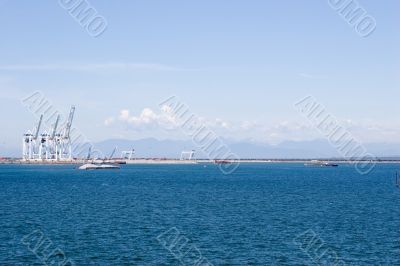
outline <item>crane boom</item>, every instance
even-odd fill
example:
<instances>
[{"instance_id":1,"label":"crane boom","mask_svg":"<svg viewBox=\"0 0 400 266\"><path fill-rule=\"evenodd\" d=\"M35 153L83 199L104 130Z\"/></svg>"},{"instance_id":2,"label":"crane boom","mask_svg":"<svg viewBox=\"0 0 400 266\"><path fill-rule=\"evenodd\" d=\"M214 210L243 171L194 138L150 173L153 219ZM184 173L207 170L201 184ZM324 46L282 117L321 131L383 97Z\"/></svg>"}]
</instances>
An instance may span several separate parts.
<instances>
[{"instance_id":1,"label":"crane boom","mask_svg":"<svg viewBox=\"0 0 400 266\"><path fill-rule=\"evenodd\" d=\"M34 135L34 139L37 139L39 135L40 130L43 118L43 113L40 117L39 121L37 125L36 131Z\"/></svg>"},{"instance_id":2,"label":"crane boom","mask_svg":"<svg viewBox=\"0 0 400 266\"><path fill-rule=\"evenodd\" d=\"M114 155L117 149L117 147L115 147L110 156L109 159L113 159L112 158Z\"/></svg>"},{"instance_id":3,"label":"crane boom","mask_svg":"<svg viewBox=\"0 0 400 266\"><path fill-rule=\"evenodd\" d=\"M66 127L65 132L64 138L68 139L70 137L70 133L73 119L75 110L75 106L72 106L70 111L69 116Z\"/></svg>"},{"instance_id":4,"label":"crane boom","mask_svg":"<svg viewBox=\"0 0 400 266\"><path fill-rule=\"evenodd\" d=\"M60 119L60 115L58 115L55 123L51 137L53 139L54 139L58 125Z\"/></svg>"},{"instance_id":5,"label":"crane boom","mask_svg":"<svg viewBox=\"0 0 400 266\"><path fill-rule=\"evenodd\" d=\"M87 160L89 160L91 156L92 146L90 146L88 151Z\"/></svg>"}]
</instances>

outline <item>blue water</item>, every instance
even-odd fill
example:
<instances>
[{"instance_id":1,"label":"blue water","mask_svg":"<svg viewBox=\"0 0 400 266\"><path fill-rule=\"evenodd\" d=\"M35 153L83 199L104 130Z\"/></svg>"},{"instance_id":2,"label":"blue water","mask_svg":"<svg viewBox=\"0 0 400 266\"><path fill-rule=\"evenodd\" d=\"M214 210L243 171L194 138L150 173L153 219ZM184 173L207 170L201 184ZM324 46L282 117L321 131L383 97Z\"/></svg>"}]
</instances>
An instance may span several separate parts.
<instances>
[{"instance_id":1,"label":"blue water","mask_svg":"<svg viewBox=\"0 0 400 266\"><path fill-rule=\"evenodd\" d=\"M156 238L171 228L189 242L183 248L194 247L201 253L202 258L214 265L311 265L324 264L324 249L329 248L345 265L400 265L400 189L394 185L394 172L400 169L400 165L379 165L368 175L360 176L352 166L342 165L337 168L306 167L299 164L242 164L234 174L224 176L215 165L199 165L140 165L122 166L121 170L97 171L78 171L72 166L38 166L0 165L0 265L43 265L50 252L42 248L33 248L41 241L25 237L33 232L41 232L43 238L51 241L51 249L59 248L74 265L182 265L193 265L187 256L179 256L172 244L175 240L171 238L167 244ZM322 245L319 250L315 244L309 250L294 240L308 230L312 230Z\"/></svg>"}]
</instances>

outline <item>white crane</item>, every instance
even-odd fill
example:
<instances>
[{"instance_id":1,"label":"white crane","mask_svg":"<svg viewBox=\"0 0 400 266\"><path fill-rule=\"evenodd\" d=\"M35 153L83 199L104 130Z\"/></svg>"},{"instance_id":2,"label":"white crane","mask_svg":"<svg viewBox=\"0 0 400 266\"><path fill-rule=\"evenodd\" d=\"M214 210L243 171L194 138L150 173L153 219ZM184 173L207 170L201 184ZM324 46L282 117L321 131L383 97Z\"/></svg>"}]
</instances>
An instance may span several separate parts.
<instances>
[{"instance_id":1,"label":"white crane","mask_svg":"<svg viewBox=\"0 0 400 266\"><path fill-rule=\"evenodd\" d=\"M71 106L70 112L62 134L56 135L55 139L56 145L56 160L72 160L72 149L71 136L70 136L75 110L75 106Z\"/></svg>"},{"instance_id":2,"label":"white crane","mask_svg":"<svg viewBox=\"0 0 400 266\"><path fill-rule=\"evenodd\" d=\"M40 154L38 151L38 139L41 126L43 118L43 115L41 115L33 134L29 129L24 135L23 138L23 160L31 160L40 158Z\"/></svg>"},{"instance_id":3,"label":"white crane","mask_svg":"<svg viewBox=\"0 0 400 266\"><path fill-rule=\"evenodd\" d=\"M193 159L195 154L195 150L190 150L192 151L182 151L181 155L180 160L191 160Z\"/></svg>"},{"instance_id":4,"label":"white crane","mask_svg":"<svg viewBox=\"0 0 400 266\"><path fill-rule=\"evenodd\" d=\"M69 139L70 137L70 133L71 129L74 116L75 110L75 106L72 106L70 110L69 116L67 122L64 133L64 136L62 136L66 139Z\"/></svg>"},{"instance_id":5,"label":"white crane","mask_svg":"<svg viewBox=\"0 0 400 266\"><path fill-rule=\"evenodd\" d=\"M51 137L51 139L54 139L55 138L58 125L60 119L60 115L58 115L55 123L54 126Z\"/></svg>"},{"instance_id":6,"label":"white crane","mask_svg":"<svg viewBox=\"0 0 400 266\"><path fill-rule=\"evenodd\" d=\"M36 140L38 138L42 122L43 118L43 113L40 117L39 122L38 122L36 130L34 139Z\"/></svg>"},{"instance_id":7,"label":"white crane","mask_svg":"<svg viewBox=\"0 0 400 266\"><path fill-rule=\"evenodd\" d=\"M121 157L124 159L131 160L132 160L132 159L135 154L135 149L131 148L133 149L130 151L122 151Z\"/></svg>"},{"instance_id":8,"label":"white crane","mask_svg":"<svg viewBox=\"0 0 400 266\"><path fill-rule=\"evenodd\" d=\"M92 146L90 146L88 150L88 154L86 159L89 160L90 160L92 150Z\"/></svg>"},{"instance_id":9,"label":"white crane","mask_svg":"<svg viewBox=\"0 0 400 266\"><path fill-rule=\"evenodd\" d=\"M110 161L113 157L118 147L116 146L113 150L109 157L109 159Z\"/></svg>"},{"instance_id":10,"label":"white crane","mask_svg":"<svg viewBox=\"0 0 400 266\"><path fill-rule=\"evenodd\" d=\"M44 131L41 135L40 132L43 120L43 115L41 115L38 123L33 132L29 130L23 137L23 160L40 160L44 159L49 160L72 160L72 147L71 136L72 126L75 110L75 106L72 106L70 110L69 115L64 127L58 132L58 128L60 121L60 115L58 115L53 127L48 132Z\"/></svg>"}]
</instances>

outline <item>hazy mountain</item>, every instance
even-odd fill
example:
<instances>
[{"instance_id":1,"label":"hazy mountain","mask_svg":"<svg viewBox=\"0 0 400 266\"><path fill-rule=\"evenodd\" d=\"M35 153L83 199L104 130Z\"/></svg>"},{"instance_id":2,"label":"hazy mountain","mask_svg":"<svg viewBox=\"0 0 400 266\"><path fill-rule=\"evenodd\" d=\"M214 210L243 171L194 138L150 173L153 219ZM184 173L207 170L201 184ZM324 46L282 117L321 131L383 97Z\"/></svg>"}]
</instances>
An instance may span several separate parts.
<instances>
[{"instance_id":1,"label":"hazy mountain","mask_svg":"<svg viewBox=\"0 0 400 266\"><path fill-rule=\"evenodd\" d=\"M154 138L145 138L147 139L133 140L112 139L99 142L94 144L94 146L105 154L105 156L109 156L115 147L118 147L118 151L116 153L116 157L120 156L122 151L129 151L134 149L137 157L166 158L179 158L183 150L189 150L196 149L191 141L164 140L158 140Z\"/></svg>"},{"instance_id":2,"label":"hazy mountain","mask_svg":"<svg viewBox=\"0 0 400 266\"><path fill-rule=\"evenodd\" d=\"M0 157L21 157L22 149L21 147L17 148L18 147L11 147L3 145L0 144Z\"/></svg>"},{"instance_id":3,"label":"hazy mountain","mask_svg":"<svg viewBox=\"0 0 400 266\"><path fill-rule=\"evenodd\" d=\"M247 141L234 142L230 141L226 141L226 143L233 153L237 154L241 158L249 158L253 159L262 158L319 158L342 157L327 140L314 140L312 141L289 141L283 142L277 145L272 145ZM101 142L95 144L96 148L100 149L107 156L111 153L115 146L119 148L116 154L120 155L122 150L130 150L134 148L138 157L155 157L178 158L183 150L196 150L196 158L207 158L207 155L201 152L190 140L186 141L168 140L159 140L152 138L137 140L130 140L112 139ZM395 144L377 143L364 144L368 152L380 157L384 156L391 157L395 157L400 155L400 143Z\"/></svg>"}]
</instances>

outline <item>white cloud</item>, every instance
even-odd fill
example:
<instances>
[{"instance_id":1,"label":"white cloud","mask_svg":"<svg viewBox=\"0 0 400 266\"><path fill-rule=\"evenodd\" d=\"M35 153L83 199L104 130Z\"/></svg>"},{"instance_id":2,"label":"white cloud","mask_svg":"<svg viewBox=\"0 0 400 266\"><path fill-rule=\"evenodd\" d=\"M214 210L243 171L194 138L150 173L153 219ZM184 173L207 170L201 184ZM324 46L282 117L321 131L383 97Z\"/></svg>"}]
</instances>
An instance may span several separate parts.
<instances>
[{"instance_id":1,"label":"white cloud","mask_svg":"<svg viewBox=\"0 0 400 266\"><path fill-rule=\"evenodd\" d=\"M161 112L163 111L158 112L154 111L150 108L144 108L139 115L131 115L130 110L126 109L120 110L118 117L110 117L105 120L104 123L107 127L117 123L128 125L130 129L136 130L153 129L166 129L170 130L176 128L178 125L174 117L173 117L167 113Z\"/></svg>"},{"instance_id":2,"label":"white cloud","mask_svg":"<svg viewBox=\"0 0 400 266\"><path fill-rule=\"evenodd\" d=\"M245 139L260 142L275 144L285 141L302 141L325 138L317 129L305 121L302 123L295 121L283 121L272 123L262 123L255 121L227 121L219 118L213 119L198 117L198 121L221 137L236 140L241 140ZM169 137L174 134L182 136L179 122L169 111L168 106L164 106L159 110L154 110L150 108L145 108L139 113L135 115L131 113L129 109L122 109L117 116L105 118L104 124L109 127L122 126L127 130L141 132L145 131L148 136L162 136ZM360 141L365 143L372 142L379 142L392 141L397 142L400 137L400 125L387 126L370 123L360 124L348 119L338 121ZM168 136L164 133L168 131ZM185 137L190 139L190 136Z\"/></svg>"},{"instance_id":3,"label":"white cloud","mask_svg":"<svg viewBox=\"0 0 400 266\"><path fill-rule=\"evenodd\" d=\"M125 120L129 120L129 110L125 109L120 111L119 119L123 121Z\"/></svg>"},{"instance_id":4,"label":"white cloud","mask_svg":"<svg viewBox=\"0 0 400 266\"><path fill-rule=\"evenodd\" d=\"M105 119L104 123L107 127L108 126L114 123L115 119L112 117L108 117L110 118Z\"/></svg>"}]
</instances>

